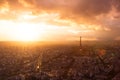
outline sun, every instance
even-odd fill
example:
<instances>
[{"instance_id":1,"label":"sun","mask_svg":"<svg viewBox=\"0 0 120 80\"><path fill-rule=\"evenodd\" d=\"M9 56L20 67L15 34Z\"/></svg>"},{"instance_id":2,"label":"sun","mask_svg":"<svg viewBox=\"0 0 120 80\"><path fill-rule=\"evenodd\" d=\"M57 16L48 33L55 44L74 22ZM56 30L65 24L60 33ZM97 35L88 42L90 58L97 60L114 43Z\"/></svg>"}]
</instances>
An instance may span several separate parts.
<instances>
[{"instance_id":1,"label":"sun","mask_svg":"<svg viewBox=\"0 0 120 80\"><path fill-rule=\"evenodd\" d=\"M26 27L22 28L24 27L19 28L19 29L16 33L15 35L14 33L15 38L19 41L36 41L38 38L40 36L34 28Z\"/></svg>"},{"instance_id":2,"label":"sun","mask_svg":"<svg viewBox=\"0 0 120 80\"><path fill-rule=\"evenodd\" d=\"M38 32L38 29L34 26L29 25L27 24L28 25L23 25L16 28L15 27L14 34L12 34L14 39L14 40L19 41L35 41L39 40L39 39L41 35L39 34L41 34L39 30Z\"/></svg>"},{"instance_id":3,"label":"sun","mask_svg":"<svg viewBox=\"0 0 120 80\"><path fill-rule=\"evenodd\" d=\"M20 29L16 34L16 38L21 41L33 41L37 40L38 36L37 32L33 29L31 28L26 27L22 28L18 28Z\"/></svg>"}]
</instances>

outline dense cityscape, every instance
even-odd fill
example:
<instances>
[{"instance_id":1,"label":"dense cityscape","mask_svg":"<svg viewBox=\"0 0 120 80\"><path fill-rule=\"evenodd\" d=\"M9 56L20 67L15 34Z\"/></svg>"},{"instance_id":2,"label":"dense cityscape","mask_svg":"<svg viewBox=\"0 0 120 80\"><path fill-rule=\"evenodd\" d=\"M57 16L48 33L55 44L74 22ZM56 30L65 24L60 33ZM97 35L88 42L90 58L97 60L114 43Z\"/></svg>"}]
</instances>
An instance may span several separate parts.
<instances>
[{"instance_id":1,"label":"dense cityscape","mask_svg":"<svg viewBox=\"0 0 120 80\"><path fill-rule=\"evenodd\" d=\"M7 44L1 42L0 51L0 80L119 80L120 78L120 46L119 42L105 43L95 43L95 42L87 44L87 43L81 46L83 47L80 49L79 45L74 44L73 46L72 44L70 45L46 45L47 46L39 45L32 45L34 44L29 45L11 44L11 45L7 43Z\"/></svg>"},{"instance_id":2,"label":"dense cityscape","mask_svg":"<svg viewBox=\"0 0 120 80\"><path fill-rule=\"evenodd\" d=\"M0 0L0 80L120 80L120 0Z\"/></svg>"}]
</instances>

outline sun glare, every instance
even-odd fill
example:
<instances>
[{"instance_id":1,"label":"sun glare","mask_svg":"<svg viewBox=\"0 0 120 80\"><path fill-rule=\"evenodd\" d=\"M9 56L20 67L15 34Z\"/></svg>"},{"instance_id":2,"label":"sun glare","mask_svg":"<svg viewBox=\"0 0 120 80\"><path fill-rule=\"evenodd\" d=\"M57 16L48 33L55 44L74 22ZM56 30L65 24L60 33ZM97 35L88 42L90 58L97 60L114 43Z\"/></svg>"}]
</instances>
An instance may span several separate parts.
<instances>
[{"instance_id":1,"label":"sun glare","mask_svg":"<svg viewBox=\"0 0 120 80\"><path fill-rule=\"evenodd\" d=\"M31 28L25 27L23 28L18 28L21 29L17 32L16 32L15 36L18 40L23 41L33 41L37 39L38 35L36 31Z\"/></svg>"},{"instance_id":2,"label":"sun glare","mask_svg":"<svg viewBox=\"0 0 120 80\"><path fill-rule=\"evenodd\" d=\"M21 24L23 25L18 25L20 26L16 27L14 31L16 31L12 34L14 39L14 40L21 41L39 41L37 40L41 37L42 33L40 30L38 32L38 27L37 29L34 25L28 24Z\"/></svg>"}]
</instances>

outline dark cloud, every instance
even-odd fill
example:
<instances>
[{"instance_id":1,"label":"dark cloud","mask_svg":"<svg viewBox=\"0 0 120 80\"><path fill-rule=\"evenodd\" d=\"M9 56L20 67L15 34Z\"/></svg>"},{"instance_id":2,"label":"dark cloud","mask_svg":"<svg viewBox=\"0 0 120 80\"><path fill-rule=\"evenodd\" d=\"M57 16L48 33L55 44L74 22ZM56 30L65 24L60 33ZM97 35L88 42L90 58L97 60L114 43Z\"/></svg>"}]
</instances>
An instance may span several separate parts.
<instances>
[{"instance_id":1,"label":"dark cloud","mask_svg":"<svg viewBox=\"0 0 120 80\"><path fill-rule=\"evenodd\" d=\"M120 10L120 0L113 0L113 3L115 7L119 12Z\"/></svg>"},{"instance_id":2,"label":"dark cloud","mask_svg":"<svg viewBox=\"0 0 120 80\"><path fill-rule=\"evenodd\" d=\"M119 0L1 0L0 2L1 2L0 4L4 4L5 1L7 2L10 8L15 9L25 8L24 5L24 3L27 4L33 6L31 7L30 6L26 8L29 8L27 9L31 8L34 13L35 12L38 13L42 11L51 12L58 12L60 13L62 18L68 19L79 20L80 18L84 19L82 18L86 19L84 18L90 18L90 19L95 17L96 16L101 14L105 14L109 12L112 8L113 3L118 10L120 6L120 4L117 4L120 2ZM22 3L20 2L25 2L23 3Z\"/></svg>"},{"instance_id":3,"label":"dark cloud","mask_svg":"<svg viewBox=\"0 0 120 80\"><path fill-rule=\"evenodd\" d=\"M109 18L106 20L102 20L101 25L102 26L108 29L109 30L103 30L96 32L97 36L98 39L103 40L113 40L117 38L119 35L120 37L120 19L115 17L116 18L110 19Z\"/></svg>"},{"instance_id":4,"label":"dark cloud","mask_svg":"<svg viewBox=\"0 0 120 80\"><path fill-rule=\"evenodd\" d=\"M57 12L61 13L61 18L70 19L74 20L76 21L81 20L85 19L84 20L89 18L89 19L93 18L98 15L103 14L104 14L108 13L111 9L112 6L110 5L112 4L111 1L112 0L35 0L34 2L32 0L32 2L30 2L27 0L28 2L28 3L32 4L33 3L34 6L37 11L41 11L43 10L51 12Z\"/></svg>"},{"instance_id":5,"label":"dark cloud","mask_svg":"<svg viewBox=\"0 0 120 80\"><path fill-rule=\"evenodd\" d=\"M107 0L79 0L79 1L75 7L73 8L74 12L78 14L84 16L82 15L87 16L94 16L102 14L107 13L111 10L111 4L110 0L109 1Z\"/></svg>"},{"instance_id":6,"label":"dark cloud","mask_svg":"<svg viewBox=\"0 0 120 80\"><path fill-rule=\"evenodd\" d=\"M79 24L97 24L102 26L105 27L109 28L111 31L101 30L95 33L99 34L96 36L100 39L113 39L120 35L119 31L120 31L120 13L120 0L0 0L0 6L4 5L7 2L10 9L13 10L27 10L27 9L32 11L35 15L38 14L39 14L43 11L50 13L50 12L55 13L60 13L60 19L71 20ZM103 17L105 16L106 16L111 12L113 8L117 10L116 13L118 13L118 15L111 15L113 18L113 20L108 17ZM101 15L105 15L102 17L99 17L99 20L97 17ZM29 5L30 6L25 6L25 4ZM51 20L51 22L55 22L53 21ZM104 20L108 19L107 20L107 21Z\"/></svg>"},{"instance_id":7,"label":"dark cloud","mask_svg":"<svg viewBox=\"0 0 120 80\"><path fill-rule=\"evenodd\" d=\"M88 23L100 23L96 21L96 16L98 16L102 14L107 14L111 11L113 6L115 6L116 9L118 7L114 4L119 4L116 1L112 0L32 0L28 1L30 0L25 0L25 2L33 6L34 10L33 8L33 12L37 14L41 13L41 11L45 11L49 13L49 12L53 12L60 13L61 19L65 19L68 20L66 19L70 20L70 19L76 22L81 23L87 22Z\"/></svg>"}]
</instances>

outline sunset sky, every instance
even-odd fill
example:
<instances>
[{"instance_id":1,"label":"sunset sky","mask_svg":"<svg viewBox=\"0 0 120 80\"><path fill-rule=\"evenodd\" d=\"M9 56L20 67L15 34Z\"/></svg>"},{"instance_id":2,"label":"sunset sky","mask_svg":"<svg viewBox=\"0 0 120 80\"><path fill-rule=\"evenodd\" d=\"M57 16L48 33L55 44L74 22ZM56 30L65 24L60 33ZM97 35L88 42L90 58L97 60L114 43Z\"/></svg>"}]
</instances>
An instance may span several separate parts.
<instances>
[{"instance_id":1,"label":"sunset sky","mask_svg":"<svg viewBox=\"0 0 120 80\"><path fill-rule=\"evenodd\" d=\"M0 0L0 41L40 41L65 41L69 41L79 40L79 36L82 36L84 40L120 40L120 0Z\"/></svg>"}]
</instances>

